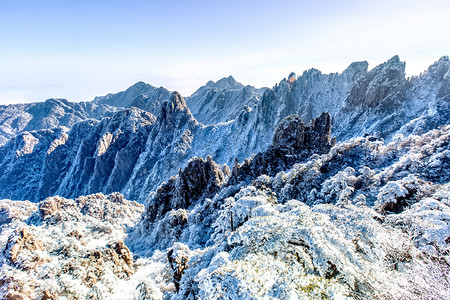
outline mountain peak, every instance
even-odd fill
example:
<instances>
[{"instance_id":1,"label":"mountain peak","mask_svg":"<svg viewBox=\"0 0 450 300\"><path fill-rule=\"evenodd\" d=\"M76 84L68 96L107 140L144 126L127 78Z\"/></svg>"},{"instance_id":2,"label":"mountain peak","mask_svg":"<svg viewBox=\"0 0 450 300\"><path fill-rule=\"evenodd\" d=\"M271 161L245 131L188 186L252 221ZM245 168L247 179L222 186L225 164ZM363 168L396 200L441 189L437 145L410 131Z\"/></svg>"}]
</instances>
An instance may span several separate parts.
<instances>
[{"instance_id":1,"label":"mountain peak","mask_svg":"<svg viewBox=\"0 0 450 300\"><path fill-rule=\"evenodd\" d=\"M185 102L184 99L179 92L175 91L171 94L169 101L170 106L174 108L178 108L183 109L181 108L187 107Z\"/></svg>"},{"instance_id":2,"label":"mountain peak","mask_svg":"<svg viewBox=\"0 0 450 300\"><path fill-rule=\"evenodd\" d=\"M169 100L164 102L161 108L160 116L161 120L164 120L170 117L180 114L187 115L188 117L193 119L193 117L184 99L179 92L175 91L171 94L171 95Z\"/></svg>"},{"instance_id":3,"label":"mountain peak","mask_svg":"<svg viewBox=\"0 0 450 300\"><path fill-rule=\"evenodd\" d=\"M429 67L426 74L430 74L431 77L436 79L437 80L442 80L450 70L449 56L443 56L436 62L430 66Z\"/></svg>"},{"instance_id":4,"label":"mountain peak","mask_svg":"<svg viewBox=\"0 0 450 300\"><path fill-rule=\"evenodd\" d=\"M139 81L137 82L130 87L140 87L150 85L148 84L143 81Z\"/></svg>"},{"instance_id":5,"label":"mountain peak","mask_svg":"<svg viewBox=\"0 0 450 300\"><path fill-rule=\"evenodd\" d=\"M400 59L398 55L394 55L394 56L386 62L391 63L399 63L400 61Z\"/></svg>"},{"instance_id":6,"label":"mountain peak","mask_svg":"<svg viewBox=\"0 0 450 300\"><path fill-rule=\"evenodd\" d=\"M219 89L240 89L244 87L245 86L235 80L233 76L230 75L230 76L222 78L216 82L210 81L206 84L206 87L211 87Z\"/></svg>"},{"instance_id":7,"label":"mountain peak","mask_svg":"<svg viewBox=\"0 0 450 300\"><path fill-rule=\"evenodd\" d=\"M297 79L297 77L295 73L293 72L291 72L288 77L288 82L292 83L296 81Z\"/></svg>"}]
</instances>

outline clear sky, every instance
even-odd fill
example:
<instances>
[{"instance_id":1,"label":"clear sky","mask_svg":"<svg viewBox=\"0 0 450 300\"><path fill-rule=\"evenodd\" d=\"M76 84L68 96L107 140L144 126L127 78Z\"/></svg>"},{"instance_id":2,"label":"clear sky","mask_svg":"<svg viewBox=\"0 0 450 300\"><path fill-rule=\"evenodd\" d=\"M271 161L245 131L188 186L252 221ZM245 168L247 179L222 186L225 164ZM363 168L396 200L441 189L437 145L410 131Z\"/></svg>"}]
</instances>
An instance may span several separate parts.
<instances>
[{"instance_id":1,"label":"clear sky","mask_svg":"<svg viewBox=\"0 0 450 300\"><path fill-rule=\"evenodd\" d=\"M371 68L397 54L406 62L406 75L417 75L442 56L450 54L450 0L403 1L389 0L365 1L305 1L301 0L269 1L263 0L181 1L122 1L109 0L47 1L0 0L0 104L40 101L53 97L65 98L72 101L91 100L96 96L123 90L138 81L179 91L186 97L208 81L232 75L241 83L259 87L272 86L293 71L298 74L314 66L323 72L341 72L353 61L367 60Z\"/></svg>"}]
</instances>

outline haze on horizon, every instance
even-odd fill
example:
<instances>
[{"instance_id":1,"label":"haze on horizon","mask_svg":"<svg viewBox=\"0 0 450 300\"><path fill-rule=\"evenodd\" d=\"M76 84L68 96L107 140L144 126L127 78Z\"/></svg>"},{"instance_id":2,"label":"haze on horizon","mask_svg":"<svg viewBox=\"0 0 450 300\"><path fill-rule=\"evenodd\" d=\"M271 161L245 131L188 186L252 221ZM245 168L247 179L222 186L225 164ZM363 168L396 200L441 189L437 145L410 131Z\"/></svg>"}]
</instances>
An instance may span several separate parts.
<instances>
[{"instance_id":1,"label":"haze on horizon","mask_svg":"<svg viewBox=\"0 0 450 300\"><path fill-rule=\"evenodd\" d=\"M289 0L281 2L269 1L176 1L100 1L19 1L0 1L0 104L42 101L54 97L77 101L88 101L97 96L126 89L137 81L141 81L179 91L186 97L209 80L216 80L231 75L239 82L260 87L271 87L293 71L300 75L304 70L314 67L325 73L342 72L352 61L367 60L370 69L397 54L406 64L406 75L417 75L442 56L450 54L450 33L449 29L450 2L442 0L416 1L392 1L382 0L370 3L353 0L347 1L301 1Z\"/></svg>"}]
</instances>

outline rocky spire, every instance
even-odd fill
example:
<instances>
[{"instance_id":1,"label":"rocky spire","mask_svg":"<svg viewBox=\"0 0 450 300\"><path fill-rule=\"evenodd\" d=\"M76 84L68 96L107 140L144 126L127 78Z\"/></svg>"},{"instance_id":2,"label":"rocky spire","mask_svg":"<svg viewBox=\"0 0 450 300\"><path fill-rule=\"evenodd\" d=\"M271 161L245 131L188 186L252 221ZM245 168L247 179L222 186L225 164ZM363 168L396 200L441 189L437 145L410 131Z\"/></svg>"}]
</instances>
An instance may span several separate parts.
<instances>
[{"instance_id":1,"label":"rocky spire","mask_svg":"<svg viewBox=\"0 0 450 300\"><path fill-rule=\"evenodd\" d=\"M283 119L276 128L273 139L272 144L267 151L256 154L252 159L248 159L241 165L236 162L233 168L233 172L229 180L228 184L233 184L237 182L251 180L263 174L273 176L278 172L290 167L294 164L299 162L314 154L326 154L334 143L334 140L330 139L331 131L331 118L329 112L324 112L319 116L312 120L306 127L298 115L291 115Z\"/></svg>"},{"instance_id":2,"label":"rocky spire","mask_svg":"<svg viewBox=\"0 0 450 300\"><path fill-rule=\"evenodd\" d=\"M173 125L179 125L180 122L185 122L189 120L192 120L196 122L185 102L184 98L177 92L173 92L168 101L164 101L157 119L159 123L165 123Z\"/></svg>"},{"instance_id":3,"label":"rocky spire","mask_svg":"<svg viewBox=\"0 0 450 300\"><path fill-rule=\"evenodd\" d=\"M147 210L147 217L149 221L154 220L158 215L160 216L173 209L186 209L198 199L202 197L210 196L217 192L224 183L225 177L222 171L222 166L217 164L208 156L206 160L202 158L195 157L186 164L185 168L180 170L178 175L172 177L169 181L158 188L154 196L149 202Z\"/></svg>"}]
</instances>

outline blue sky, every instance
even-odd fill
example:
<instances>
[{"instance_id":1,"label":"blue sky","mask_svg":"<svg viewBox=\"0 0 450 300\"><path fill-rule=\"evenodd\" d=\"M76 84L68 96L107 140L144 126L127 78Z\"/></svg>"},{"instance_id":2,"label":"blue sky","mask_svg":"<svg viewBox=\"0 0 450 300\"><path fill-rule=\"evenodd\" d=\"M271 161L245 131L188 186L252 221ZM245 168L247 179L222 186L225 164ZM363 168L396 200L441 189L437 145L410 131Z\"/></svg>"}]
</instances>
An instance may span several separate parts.
<instances>
[{"instance_id":1,"label":"blue sky","mask_svg":"<svg viewBox=\"0 0 450 300\"><path fill-rule=\"evenodd\" d=\"M272 86L293 71L299 73L314 66L324 72L342 72L352 61L367 60L371 68L397 54L407 63L407 75L418 74L442 56L450 54L450 1L439 0L417 1L290 1L170 1L8 1L0 0L0 104L40 101L53 97L65 98L72 101L91 100L97 95L123 90L137 81L141 81L179 91L186 97L208 81L232 75L240 82L257 86Z\"/></svg>"}]
</instances>

